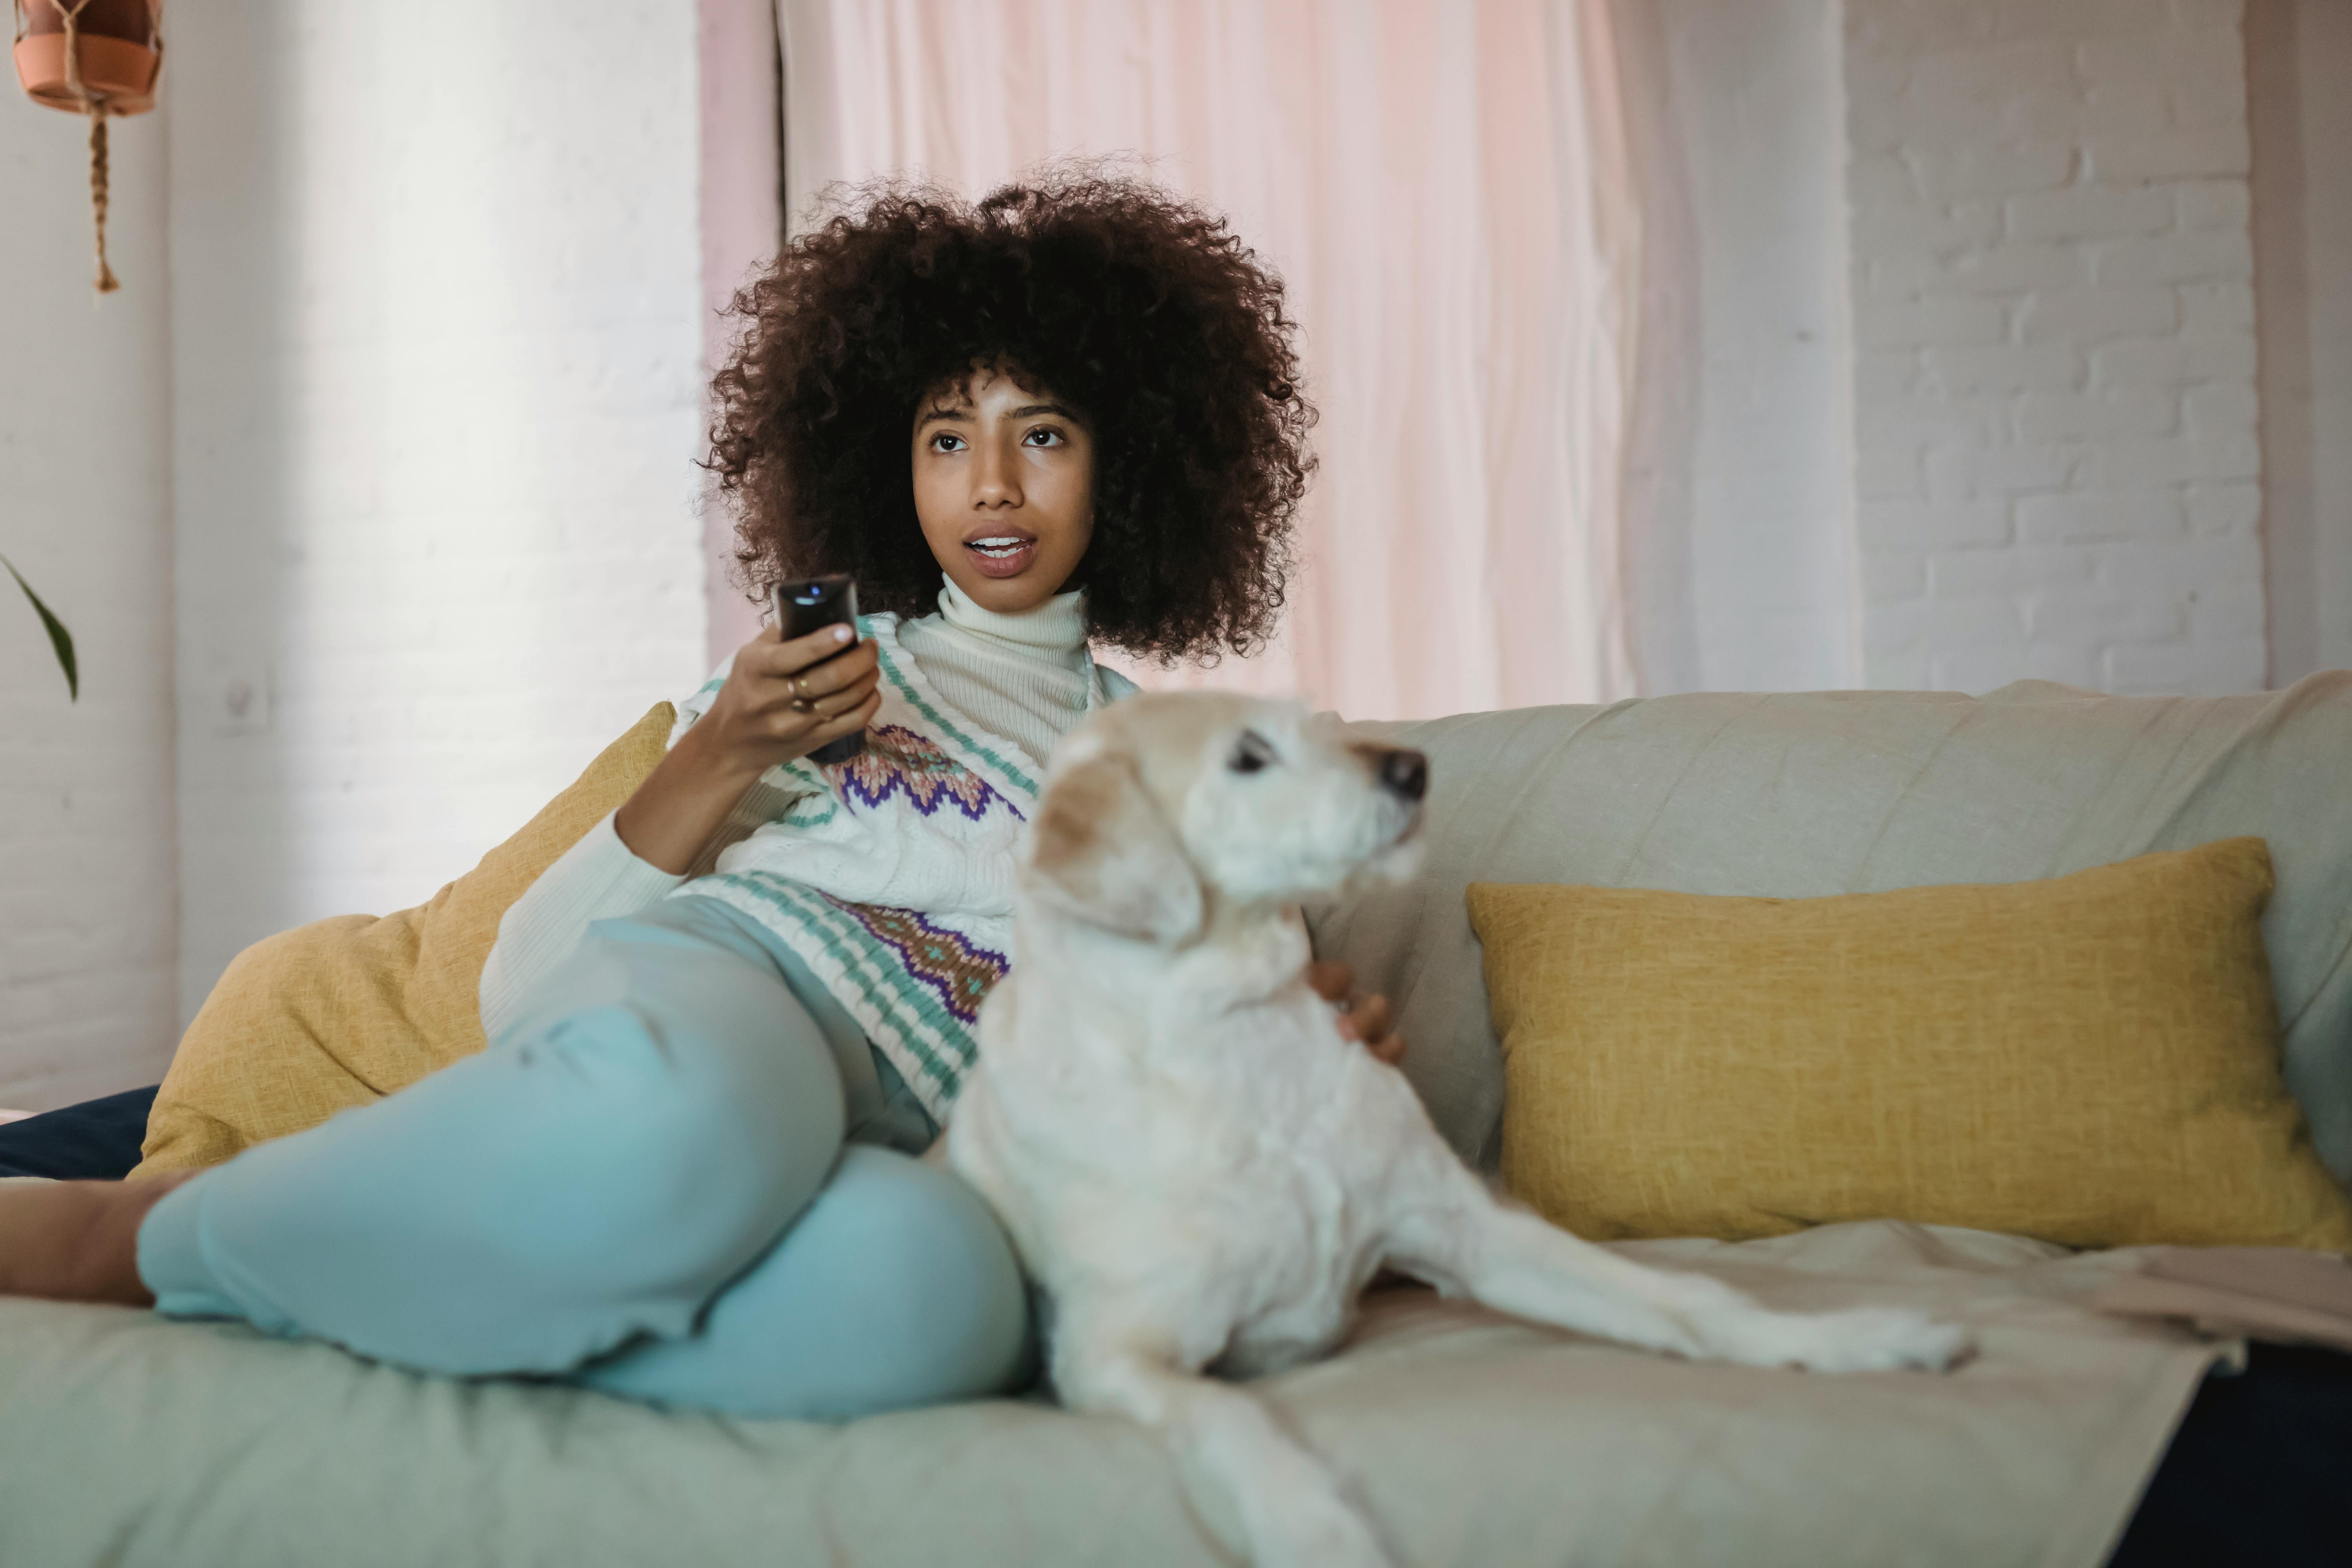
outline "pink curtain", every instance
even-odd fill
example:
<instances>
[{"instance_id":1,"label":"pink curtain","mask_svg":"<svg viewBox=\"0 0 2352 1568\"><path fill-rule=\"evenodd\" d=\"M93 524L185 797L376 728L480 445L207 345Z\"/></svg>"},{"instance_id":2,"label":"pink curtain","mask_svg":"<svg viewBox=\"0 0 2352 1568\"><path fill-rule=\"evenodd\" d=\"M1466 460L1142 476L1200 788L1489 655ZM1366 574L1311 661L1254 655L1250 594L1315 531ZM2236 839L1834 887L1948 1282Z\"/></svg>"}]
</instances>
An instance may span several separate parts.
<instances>
[{"instance_id":1,"label":"pink curtain","mask_svg":"<svg viewBox=\"0 0 2352 1568\"><path fill-rule=\"evenodd\" d=\"M1355 718L1403 717L1632 695L1633 679L1619 597L1621 458L1633 370L1633 283L1638 236L1605 0L780 0L788 200L797 216L827 181L915 170L976 195L1040 160L1069 153L1135 155L1140 171L1222 211L1288 282L1299 320L1321 467L1300 520L1301 564L1276 647L1208 669L1138 670L1146 684L1303 693Z\"/></svg>"}]
</instances>

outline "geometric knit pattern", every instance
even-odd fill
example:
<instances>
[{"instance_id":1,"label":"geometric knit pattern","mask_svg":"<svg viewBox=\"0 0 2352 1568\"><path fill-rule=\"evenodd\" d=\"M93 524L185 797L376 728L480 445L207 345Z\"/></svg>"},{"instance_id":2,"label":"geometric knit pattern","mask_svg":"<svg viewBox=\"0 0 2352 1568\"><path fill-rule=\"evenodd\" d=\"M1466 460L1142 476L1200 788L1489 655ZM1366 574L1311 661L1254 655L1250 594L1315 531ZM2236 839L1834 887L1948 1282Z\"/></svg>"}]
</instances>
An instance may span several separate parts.
<instances>
[{"instance_id":1,"label":"geometric knit pattern","mask_svg":"<svg viewBox=\"0 0 2352 1568\"><path fill-rule=\"evenodd\" d=\"M882 807L895 793L903 795L926 817L935 814L943 801L956 806L971 820L981 820L993 802L1020 814L981 777L957 762L951 754L914 730L898 724L876 724L867 731L864 752L845 763L828 765L827 772L838 791L869 807Z\"/></svg>"},{"instance_id":2,"label":"geometric knit pattern","mask_svg":"<svg viewBox=\"0 0 2352 1568\"><path fill-rule=\"evenodd\" d=\"M930 988L942 1005L967 1028L976 1026L979 1005L990 988L1007 973L1006 954L979 946L954 931L935 924L916 911L832 900L876 939L897 953L911 977Z\"/></svg>"}]
</instances>

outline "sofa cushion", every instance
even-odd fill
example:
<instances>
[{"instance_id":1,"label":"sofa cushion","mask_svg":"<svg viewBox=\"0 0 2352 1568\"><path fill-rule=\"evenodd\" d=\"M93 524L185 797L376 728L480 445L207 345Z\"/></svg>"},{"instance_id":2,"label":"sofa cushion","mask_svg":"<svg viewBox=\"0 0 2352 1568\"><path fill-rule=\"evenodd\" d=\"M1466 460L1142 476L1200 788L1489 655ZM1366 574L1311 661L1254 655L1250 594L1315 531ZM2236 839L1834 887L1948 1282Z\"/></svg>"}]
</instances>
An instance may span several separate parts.
<instances>
[{"instance_id":1,"label":"sofa cushion","mask_svg":"<svg viewBox=\"0 0 2352 1568\"><path fill-rule=\"evenodd\" d=\"M1026 1402L977 1402L828 1425L665 1413L558 1384L419 1376L312 1342L275 1341L245 1325L173 1322L145 1312L0 1297L0 1557L13 1568L477 1568L820 1563L838 1567L1231 1568L1216 1519L1187 1506L1174 1456L1137 1425ZM2099 1567L2206 1367L2239 1346L2094 1314L2076 1305L2135 1255L2076 1258L2024 1239L1877 1223L1731 1246L1691 1241L1619 1244L1626 1257L1714 1275L1785 1310L1909 1305L1972 1324L1982 1353L1950 1377L1901 1372L1830 1376L1685 1361L1517 1323L1421 1289L1378 1290L1343 1354L1252 1384L1360 1498L1402 1563L1496 1568L1557 1563L1795 1568L1902 1563Z\"/></svg>"},{"instance_id":2,"label":"sofa cushion","mask_svg":"<svg viewBox=\"0 0 2352 1568\"><path fill-rule=\"evenodd\" d=\"M1472 884L1468 897L1506 1061L1500 1166L1507 1186L1559 1224L1591 1237L1776 1236L1822 1223L1887 1216L2019 1234L2078 1248L2157 1244L2352 1248L2352 1206L2312 1153L2304 1117L2279 1080L2276 1018L2259 923L2273 879L2263 841L2242 837L2023 884L1944 886L1789 900L1547 885Z\"/></svg>"},{"instance_id":3,"label":"sofa cushion","mask_svg":"<svg viewBox=\"0 0 2352 1568\"><path fill-rule=\"evenodd\" d=\"M1425 858L1417 878L1316 918L1318 952L1354 963L1360 985L1388 992L1409 1045L1404 1065L1441 1129L1467 1156L1492 1163L1504 1084L1464 890L1474 880L1654 888L1684 892L1796 898L1948 883L2025 881L2242 835L2267 840L2278 884L2263 920L2288 1087L2307 1111L2318 1153L2340 1181L2352 1173L2352 821L2343 782L2352 775L2352 672L2315 675L2284 691L2216 698L2119 699L2044 683L2021 683L1980 698L1950 693L1699 694L1363 726L1369 732L1426 750L1432 765Z\"/></svg>"},{"instance_id":4,"label":"sofa cushion","mask_svg":"<svg viewBox=\"0 0 2352 1568\"><path fill-rule=\"evenodd\" d=\"M660 703L593 760L577 780L520 830L424 905L383 917L352 915L321 921L257 942L233 961L183 1037L149 1116L140 1174L216 1163L248 1145L314 1126L342 1109L368 1103L485 1047L477 998L480 975L504 911L548 866L631 795L663 755L675 716L671 704Z\"/></svg>"}]
</instances>

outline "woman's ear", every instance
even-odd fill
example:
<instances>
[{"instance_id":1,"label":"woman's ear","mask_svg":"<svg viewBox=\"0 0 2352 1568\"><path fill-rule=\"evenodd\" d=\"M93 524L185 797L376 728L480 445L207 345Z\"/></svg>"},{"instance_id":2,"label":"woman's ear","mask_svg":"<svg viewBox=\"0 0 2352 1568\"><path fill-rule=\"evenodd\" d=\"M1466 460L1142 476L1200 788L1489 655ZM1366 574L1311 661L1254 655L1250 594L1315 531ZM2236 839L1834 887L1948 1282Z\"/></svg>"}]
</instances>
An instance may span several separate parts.
<instances>
[{"instance_id":1,"label":"woman's ear","mask_svg":"<svg viewBox=\"0 0 2352 1568\"><path fill-rule=\"evenodd\" d=\"M1107 931L1164 945L1178 945L1199 932L1204 917L1203 889L1175 833L1149 795L1130 758L1107 750L1058 772L1047 784L1028 844L1024 879L1027 891L1053 908Z\"/></svg>"}]
</instances>

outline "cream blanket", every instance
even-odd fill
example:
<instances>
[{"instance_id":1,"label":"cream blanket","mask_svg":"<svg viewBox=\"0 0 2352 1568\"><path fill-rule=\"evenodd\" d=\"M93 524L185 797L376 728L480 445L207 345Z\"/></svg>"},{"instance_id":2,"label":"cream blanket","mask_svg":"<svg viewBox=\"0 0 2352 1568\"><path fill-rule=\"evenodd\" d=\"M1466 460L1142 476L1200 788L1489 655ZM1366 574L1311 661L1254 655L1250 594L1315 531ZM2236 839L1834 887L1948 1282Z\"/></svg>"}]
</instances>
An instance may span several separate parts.
<instances>
[{"instance_id":1,"label":"cream blanket","mask_svg":"<svg viewBox=\"0 0 2352 1568\"><path fill-rule=\"evenodd\" d=\"M881 1567L1219 1564L1215 1526L1187 1512L1170 1460L1139 1428L1028 1403L990 1402L827 1426L674 1416L562 1387L424 1378L237 1326L171 1323L138 1311L0 1300L0 1560L14 1568L338 1568L790 1563ZM1948 1378L1898 1373L1838 1377L1686 1363L1521 1326L1412 1289L1376 1291L1360 1335L1339 1358L1268 1381L1264 1392L1345 1475L1408 1563L1521 1568L1529 1563L1817 1568L1825 1563L1940 1563L2095 1568L2111 1546L2202 1373L2239 1346L2091 1314L2076 1304L2134 1256L2069 1257L2036 1242L1874 1222L1738 1246L1679 1241L1624 1245L1631 1257L1711 1272L1784 1308L1911 1301L1979 1325L1982 1356Z\"/></svg>"}]
</instances>

